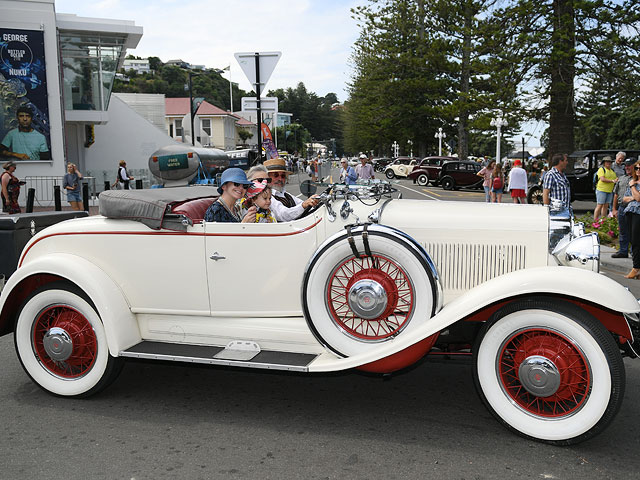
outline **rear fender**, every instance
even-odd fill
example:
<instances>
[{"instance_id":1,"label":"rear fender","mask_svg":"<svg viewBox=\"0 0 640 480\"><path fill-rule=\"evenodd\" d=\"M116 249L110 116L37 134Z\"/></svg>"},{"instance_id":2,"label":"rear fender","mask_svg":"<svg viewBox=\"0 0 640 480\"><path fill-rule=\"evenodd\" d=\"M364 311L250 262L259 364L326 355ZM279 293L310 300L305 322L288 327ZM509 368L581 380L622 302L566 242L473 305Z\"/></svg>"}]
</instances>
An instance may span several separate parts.
<instances>
[{"instance_id":1,"label":"rear fender","mask_svg":"<svg viewBox=\"0 0 640 480\"><path fill-rule=\"evenodd\" d=\"M130 308L122 291L105 272L90 262L78 256L67 254L55 254L35 259L17 270L10 278L0 296L0 336L13 332L17 315L24 300L37 288L45 284L63 280L75 285L85 293L94 304L103 322L111 355L117 356L120 351L140 342L141 337L136 317L131 313Z\"/></svg>"}]
</instances>

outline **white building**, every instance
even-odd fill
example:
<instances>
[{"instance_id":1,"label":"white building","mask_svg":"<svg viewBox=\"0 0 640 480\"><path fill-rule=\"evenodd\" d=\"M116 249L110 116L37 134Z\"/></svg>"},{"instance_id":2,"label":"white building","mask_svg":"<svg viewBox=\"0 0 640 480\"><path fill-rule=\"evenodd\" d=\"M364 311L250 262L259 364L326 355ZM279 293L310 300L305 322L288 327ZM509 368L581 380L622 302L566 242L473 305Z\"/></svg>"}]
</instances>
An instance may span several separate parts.
<instances>
[{"instance_id":1,"label":"white building","mask_svg":"<svg viewBox=\"0 0 640 480\"><path fill-rule=\"evenodd\" d=\"M14 112L18 106L26 104L34 111L34 128L46 137L51 159L18 160L16 175L20 178L33 177L59 177L65 174L67 161L76 163L81 171L87 171L87 163L96 134L94 126L107 124L113 120L110 115L111 92L116 71L122 66L127 50L136 47L144 31L132 21L81 17L71 14L56 13L54 0L0 0L0 33L7 43L4 48L20 52L20 62L30 61L24 71L12 69L0 78L0 88L23 89L16 96L0 96L0 112ZM0 117L0 134L4 135L17 126L13 113ZM106 168L112 168L118 158L102 158ZM36 97L34 93L36 86L45 88L42 94ZM125 134L130 135L135 126L129 125ZM112 145L120 139L113 138L106 141ZM35 197L42 199L37 191Z\"/></svg>"},{"instance_id":2,"label":"white building","mask_svg":"<svg viewBox=\"0 0 640 480\"><path fill-rule=\"evenodd\" d=\"M133 70L139 74L146 73L150 72L150 65L148 59L125 59L123 63L123 68L125 71Z\"/></svg>"},{"instance_id":3,"label":"white building","mask_svg":"<svg viewBox=\"0 0 640 480\"><path fill-rule=\"evenodd\" d=\"M204 101L200 105L194 119L194 125L196 145L207 147L213 147L224 150L231 150L235 149L237 142L236 122L240 119L233 114ZM185 143L191 143L189 98L166 98L166 132L171 137L181 142L184 136Z\"/></svg>"}]
</instances>

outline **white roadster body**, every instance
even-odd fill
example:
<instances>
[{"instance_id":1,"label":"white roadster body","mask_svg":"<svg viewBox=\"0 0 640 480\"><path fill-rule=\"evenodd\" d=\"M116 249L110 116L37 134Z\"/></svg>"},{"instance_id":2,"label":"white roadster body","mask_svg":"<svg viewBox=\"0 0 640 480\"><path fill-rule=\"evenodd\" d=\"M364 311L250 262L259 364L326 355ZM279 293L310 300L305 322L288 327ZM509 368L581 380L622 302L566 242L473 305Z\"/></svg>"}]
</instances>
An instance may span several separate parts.
<instances>
[{"instance_id":1,"label":"white roadster body","mask_svg":"<svg viewBox=\"0 0 640 480\"><path fill-rule=\"evenodd\" d=\"M209 223L201 221L205 209L214 200L211 187L165 189L158 225L148 226L149 216L139 212L140 206L156 200L146 192L109 192L100 198L134 206L54 225L35 236L24 249L17 272L9 279L0 298L0 334L14 332L18 356L30 378L47 391L62 396L87 396L101 390L116 377L123 359L128 357L307 372L329 372L355 368L385 374L406 368L428 355L467 356L474 361L474 378L483 401L500 421L521 435L549 442L574 443L595 435L611 421L622 401L624 390L623 355L637 356L639 302L623 287L598 273L598 245L592 236L578 236L569 225L566 237L549 253L550 217L546 207L391 199L389 185L372 187L335 186L323 195L321 206L297 221L273 224Z\"/></svg>"}]
</instances>

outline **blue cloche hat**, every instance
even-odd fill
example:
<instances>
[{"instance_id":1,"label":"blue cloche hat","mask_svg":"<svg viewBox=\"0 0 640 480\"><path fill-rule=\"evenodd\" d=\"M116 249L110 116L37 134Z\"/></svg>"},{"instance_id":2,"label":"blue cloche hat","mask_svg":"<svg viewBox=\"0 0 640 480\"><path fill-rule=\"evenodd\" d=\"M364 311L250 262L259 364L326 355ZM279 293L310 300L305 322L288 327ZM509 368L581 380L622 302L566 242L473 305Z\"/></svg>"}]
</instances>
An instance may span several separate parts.
<instances>
[{"instance_id":1,"label":"blue cloche hat","mask_svg":"<svg viewBox=\"0 0 640 480\"><path fill-rule=\"evenodd\" d=\"M250 186L252 185L252 182L247 180L246 174L242 169L238 168L229 168L223 172L221 176L220 185L217 190L219 194L223 194L222 186L226 183L231 182L243 184Z\"/></svg>"}]
</instances>

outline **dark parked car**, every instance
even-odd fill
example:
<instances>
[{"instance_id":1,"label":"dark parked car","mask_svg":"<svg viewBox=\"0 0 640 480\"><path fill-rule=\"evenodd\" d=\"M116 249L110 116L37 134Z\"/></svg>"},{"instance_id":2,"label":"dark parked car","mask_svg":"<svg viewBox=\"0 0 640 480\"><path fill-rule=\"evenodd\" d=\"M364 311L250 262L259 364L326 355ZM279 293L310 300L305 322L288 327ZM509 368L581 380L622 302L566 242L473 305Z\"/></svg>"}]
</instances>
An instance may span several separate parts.
<instances>
[{"instance_id":1,"label":"dark parked car","mask_svg":"<svg viewBox=\"0 0 640 480\"><path fill-rule=\"evenodd\" d=\"M632 150L617 149L613 150L582 150L573 152L569 157L569 162L565 173L571 185L571 193L572 201L577 198L587 198L592 199L595 193L594 182L594 176L601 165L602 159L606 156L610 156L613 160L618 151L622 151L626 153L627 158L638 158L640 155L640 150ZM542 186L538 185L529 188L528 198L530 203L542 203Z\"/></svg>"},{"instance_id":2,"label":"dark parked car","mask_svg":"<svg viewBox=\"0 0 640 480\"><path fill-rule=\"evenodd\" d=\"M640 150L617 150L585 150L573 152L569 157L569 163L565 173L571 185L572 197L577 198L592 198L595 192L594 185L594 176L601 165L602 159L606 156L611 156L613 160L618 151L624 151L628 158L637 158L640 154Z\"/></svg>"},{"instance_id":3,"label":"dark parked car","mask_svg":"<svg viewBox=\"0 0 640 480\"><path fill-rule=\"evenodd\" d=\"M391 158L384 157L382 158L373 158L372 161L373 166L375 171L378 172L383 172L387 165L388 165L394 160Z\"/></svg>"},{"instance_id":4,"label":"dark parked car","mask_svg":"<svg viewBox=\"0 0 640 480\"><path fill-rule=\"evenodd\" d=\"M422 159L419 165L415 166L412 172L408 176L409 179L421 186L426 186L430 182L434 185L438 185L438 181L442 165L446 162L453 161L457 161L457 157L443 156L433 156L429 157L426 157Z\"/></svg>"},{"instance_id":5,"label":"dark parked car","mask_svg":"<svg viewBox=\"0 0 640 480\"><path fill-rule=\"evenodd\" d=\"M458 160L446 162L442 165L438 181L444 190L450 190L457 189L461 187L481 187L484 179L476 174L483 168L480 163L469 161L461 161Z\"/></svg>"}]
</instances>

